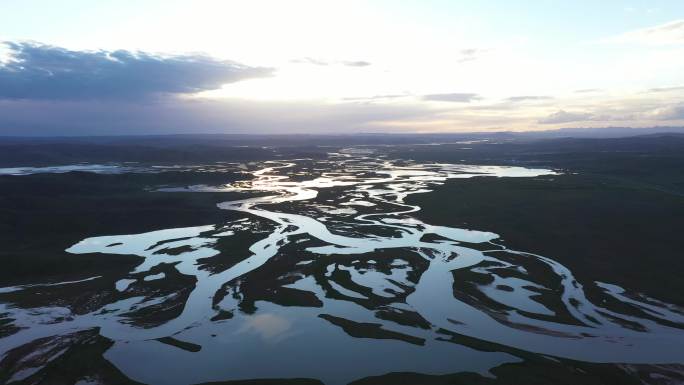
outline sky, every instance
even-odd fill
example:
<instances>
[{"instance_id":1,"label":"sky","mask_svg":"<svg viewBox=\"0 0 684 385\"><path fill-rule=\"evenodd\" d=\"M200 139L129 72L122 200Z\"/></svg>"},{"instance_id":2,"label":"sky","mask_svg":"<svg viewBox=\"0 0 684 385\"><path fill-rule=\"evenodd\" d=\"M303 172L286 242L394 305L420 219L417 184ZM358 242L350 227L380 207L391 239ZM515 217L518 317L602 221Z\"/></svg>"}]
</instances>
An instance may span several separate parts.
<instances>
[{"instance_id":1,"label":"sky","mask_svg":"<svg viewBox=\"0 0 684 385\"><path fill-rule=\"evenodd\" d=\"M684 126L684 0L620 1L548 0L414 1L253 1L169 0L160 1L0 0L0 135L86 135L200 133L301 133L521 131L579 127L623 127Z\"/></svg>"}]
</instances>

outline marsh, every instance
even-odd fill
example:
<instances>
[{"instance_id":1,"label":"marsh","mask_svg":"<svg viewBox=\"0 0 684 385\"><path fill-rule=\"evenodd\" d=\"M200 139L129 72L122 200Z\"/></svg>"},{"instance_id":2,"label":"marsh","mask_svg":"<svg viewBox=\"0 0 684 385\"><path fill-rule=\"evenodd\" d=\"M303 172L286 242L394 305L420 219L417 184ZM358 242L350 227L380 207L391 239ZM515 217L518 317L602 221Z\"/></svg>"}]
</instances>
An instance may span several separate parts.
<instances>
[{"instance_id":1,"label":"marsh","mask_svg":"<svg viewBox=\"0 0 684 385\"><path fill-rule=\"evenodd\" d=\"M584 381L635 381L652 373L677 379L679 367L663 365L683 361L684 315L677 294L661 296L646 279L640 285L608 270L586 268L586 255L572 259L542 238L557 236L549 220L573 227L572 214L560 219L552 209L561 202L538 198L535 192L551 192L566 205L587 202L567 196L587 175L579 168L542 159L533 162L484 160L483 164L439 160L441 146L313 148L317 156L198 164L116 163L62 167L13 168L3 178L5 200L16 213L14 233L6 234L8 263L1 291L3 382L32 382L46 378L179 384L260 379L309 379L329 384L391 381L392 373L414 373L424 381L478 381L485 383L522 378L519 371L544 370L565 381L578 376ZM95 346L100 350L80 368L69 362ZM681 210L681 196L669 194L660 204ZM49 210L72 201L73 219ZM396 156L407 149L435 160ZM538 227L521 223L547 214ZM104 213L124 207L123 215L111 217ZM665 247L676 247L665 233ZM547 213L533 211L548 204Z\"/></svg>"}]
</instances>

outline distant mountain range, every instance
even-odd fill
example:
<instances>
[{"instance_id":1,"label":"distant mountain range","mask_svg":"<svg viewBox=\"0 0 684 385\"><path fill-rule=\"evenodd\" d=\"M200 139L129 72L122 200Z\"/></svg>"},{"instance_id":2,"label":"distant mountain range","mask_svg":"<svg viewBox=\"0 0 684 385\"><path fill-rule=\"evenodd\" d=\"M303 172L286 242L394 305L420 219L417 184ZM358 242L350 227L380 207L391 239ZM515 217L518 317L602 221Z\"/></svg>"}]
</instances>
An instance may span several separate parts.
<instances>
[{"instance_id":1,"label":"distant mountain range","mask_svg":"<svg viewBox=\"0 0 684 385\"><path fill-rule=\"evenodd\" d=\"M444 143L469 140L519 140L565 138L614 138L666 134L684 134L684 127L660 126L643 128L623 127L579 128L564 128L552 130L516 132L510 131L442 133L366 133L344 134L187 134L151 135L93 136L0 136L0 144L52 143L133 144L151 146L162 146L193 143L197 144L239 146L339 145L423 144L428 143Z\"/></svg>"}]
</instances>

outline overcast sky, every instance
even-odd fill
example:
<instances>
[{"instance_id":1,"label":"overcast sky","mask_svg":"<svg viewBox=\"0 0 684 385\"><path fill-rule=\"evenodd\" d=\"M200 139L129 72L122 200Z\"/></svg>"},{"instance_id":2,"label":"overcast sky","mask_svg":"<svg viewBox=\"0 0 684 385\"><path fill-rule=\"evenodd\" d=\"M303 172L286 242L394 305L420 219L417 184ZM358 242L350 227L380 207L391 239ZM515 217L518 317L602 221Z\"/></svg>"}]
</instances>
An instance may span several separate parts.
<instances>
[{"instance_id":1,"label":"overcast sky","mask_svg":"<svg viewBox=\"0 0 684 385\"><path fill-rule=\"evenodd\" d=\"M158 133L437 132L536 130L569 127L634 126L684 126L684 1L551 0L449 1L172 1L50 1L24 0L0 2L0 135L154 134Z\"/></svg>"}]
</instances>

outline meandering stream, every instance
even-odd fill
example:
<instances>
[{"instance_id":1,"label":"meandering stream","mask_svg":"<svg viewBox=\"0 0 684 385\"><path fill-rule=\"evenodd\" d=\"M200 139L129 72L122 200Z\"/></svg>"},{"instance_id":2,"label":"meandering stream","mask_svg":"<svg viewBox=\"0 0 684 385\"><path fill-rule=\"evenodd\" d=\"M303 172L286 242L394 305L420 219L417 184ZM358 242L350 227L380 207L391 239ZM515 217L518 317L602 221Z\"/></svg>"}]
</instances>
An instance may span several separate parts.
<instances>
[{"instance_id":1,"label":"meandering stream","mask_svg":"<svg viewBox=\"0 0 684 385\"><path fill-rule=\"evenodd\" d=\"M39 338L98 327L101 335L115 341L105 357L133 380L183 384L205 381L265 377L317 377L329 384L344 383L359 377L397 371L448 373L464 370L485 372L494 366L520 359L507 353L483 351L448 341L451 335L460 335L545 355L595 362L667 363L684 361L684 312L678 308L607 283L593 283L602 301L593 303L571 271L551 258L506 248L492 232L431 225L411 216L421 208L404 202L410 194L423 194L450 179L481 177L532 177L556 174L551 170L491 166L409 163L375 158L352 152L333 153L327 161L299 160L268 162L252 169L252 178L227 186L193 186L173 191L223 191L255 193L259 195L219 204L219 208L244 214L243 218L223 224L88 238L67 249L70 254L91 253L137 255L145 260L110 288L112 301L83 314L76 314L66 306L19 307L9 303L0 304L0 313L7 313L20 330L0 340L0 355ZM196 281L165 293L144 291L145 286L174 281L174 277L157 269L162 265ZM236 243L235 254L245 254L225 265L211 265L227 252L222 247L242 235L256 238L249 244ZM179 309L163 321L140 322L143 309ZM168 336L201 347L190 352L158 341ZM20 292L42 286L38 284L0 289L0 293ZM29 370L13 375L19 380L33 373ZM76 283L85 284L100 279L92 276ZM45 290L74 282L43 285Z\"/></svg>"}]
</instances>

